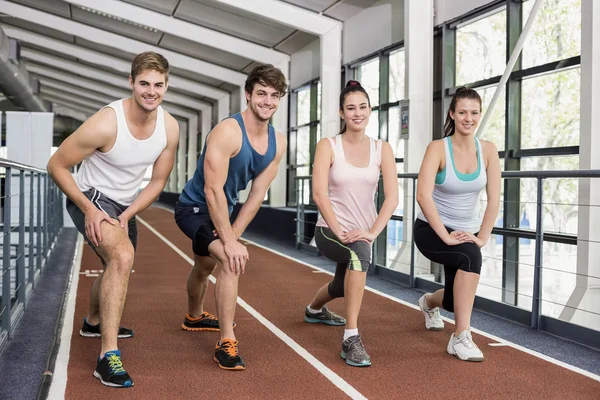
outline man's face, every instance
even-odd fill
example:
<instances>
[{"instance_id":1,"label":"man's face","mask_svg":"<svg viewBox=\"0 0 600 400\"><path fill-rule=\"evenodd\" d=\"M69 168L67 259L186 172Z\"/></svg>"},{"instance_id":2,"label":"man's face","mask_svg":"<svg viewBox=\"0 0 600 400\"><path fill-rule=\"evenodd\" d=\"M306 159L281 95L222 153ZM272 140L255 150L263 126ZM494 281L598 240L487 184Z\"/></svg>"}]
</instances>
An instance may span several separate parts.
<instances>
[{"instance_id":1,"label":"man's face","mask_svg":"<svg viewBox=\"0 0 600 400\"><path fill-rule=\"evenodd\" d=\"M268 122L270 119L277 110L280 102L281 93L271 86L265 86L259 83L256 83L251 94L246 91L246 100L247 98L249 108L259 121Z\"/></svg>"},{"instance_id":2,"label":"man's face","mask_svg":"<svg viewBox=\"0 0 600 400\"><path fill-rule=\"evenodd\" d=\"M143 109L148 112L152 112L162 103L164 95L167 89L166 75L155 70L143 70L136 78L134 83L130 76L130 82L133 92L133 97L137 104Z\"/></svg>"}]
</instances>

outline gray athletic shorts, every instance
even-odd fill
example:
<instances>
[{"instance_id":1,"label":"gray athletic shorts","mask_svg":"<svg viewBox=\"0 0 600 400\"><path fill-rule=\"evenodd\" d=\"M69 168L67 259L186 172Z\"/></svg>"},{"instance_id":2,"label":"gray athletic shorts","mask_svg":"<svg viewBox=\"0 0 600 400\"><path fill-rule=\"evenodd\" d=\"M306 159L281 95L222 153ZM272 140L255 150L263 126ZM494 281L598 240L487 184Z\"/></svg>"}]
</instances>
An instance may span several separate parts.
<instances>
[{"instance_id":1,"label":"gray athletic shorts","mask_svg":"<svg viewBox=\"0 0 600 400\"><path fill-rule=\"evenodd\" d=\"M371 256L372 248L371 244L361 240L352 243L344 244L337 238L328 227L317 226L315 230L315 241L318 249L323 255L333 261L347 265L347 269L352 270L367 272L371 263Z\"/></svg>"},{"instance_id":2,"label":"gray athletic shorts","mask_svg":"<svg viewBox=\"0 0 600 400\"><path fill-rule=\"evenodd\" d=\"M116 220L120 214L124 212L127 207L112 200L94 188L82 193L99 209L112 218ZM85 215L71 200L67 198L66 205L67 210L72 219L74 224L78 230L84 237L88 243L97 253L96 248L86 235L85 230ZM135 251L137 243L137 229L136 218L131 218L128 223L128 232L129 238ZM104 259L102 261L105 266ZM98 255L101 259L103 258Z\"/></svg>"}]
</instances>

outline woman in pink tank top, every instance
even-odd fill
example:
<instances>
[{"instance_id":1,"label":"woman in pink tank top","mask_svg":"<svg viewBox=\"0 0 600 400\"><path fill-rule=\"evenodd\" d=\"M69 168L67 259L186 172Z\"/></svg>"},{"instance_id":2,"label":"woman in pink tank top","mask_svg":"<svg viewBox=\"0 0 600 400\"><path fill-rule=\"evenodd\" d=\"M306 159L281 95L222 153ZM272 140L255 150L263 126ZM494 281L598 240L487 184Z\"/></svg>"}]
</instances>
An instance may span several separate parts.
<instances>
[{"instance_id":1,"label":"woman in pink tank top","mask_svg":"<svg viewBox=\"0 0 600 400\"><path fill-rule=\"evenodd\" d=\"M372 243L386 226L398 204L398 186L395 159L391 146L386 142L368 137L365 132L371 113L370 101L367 93L358 81L349 81L340 94L340 115L344 121L344 127L339 135L319 141L316 148L312 181L313 197L321 216L316 225L315 240L321 253L337 263L335 276L331 282L321 287L305 311L305 321L311 323L323 323L329 325L346 325L341 354L347 364L358 367L371 365L371 360L364 347L361 336L358 331L357 322L366 281L366 274L371 262ZM345 297L345 313L347 320L327 309L326 304L337 297ZM378 216L375 206L375 196L381 171L383 176L385 200Z\"/></svg>"}]
</instances>

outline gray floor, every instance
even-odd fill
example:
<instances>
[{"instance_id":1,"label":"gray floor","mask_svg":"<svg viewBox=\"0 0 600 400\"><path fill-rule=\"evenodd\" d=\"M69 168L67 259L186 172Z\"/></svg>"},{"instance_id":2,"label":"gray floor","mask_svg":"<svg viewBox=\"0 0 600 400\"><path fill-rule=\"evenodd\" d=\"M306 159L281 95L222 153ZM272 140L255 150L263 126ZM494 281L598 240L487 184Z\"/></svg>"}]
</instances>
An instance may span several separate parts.
<instances>
[{"instance_id":1,"label":"gray floor","mask_svg":"<svg viewBox=\"0 0 600 400\"><path fill-rule=\"evenodd\" d=\"M474 310L472 318L472 326L493 335L590 372L600 375L600 352L581 345L576 344L507 320ZM323 257L315 256L286 244L279 243L251 233L245 233L242 237L287 255L331 272L335 272L335 264ZM367 285L372 288L404 301L417 304L419 297L424 293L395 284L376 276L368 276ZM442 311L443 315L453 319L453 314Z\"/></svg>"},{"instance_id":2,"label":"gray floor","mask_svg":"<svg viewBox=\"0 0 600 400\"><path fill-rule=\"evenodd\" d=\"M15 330L6 347L0 355L0 399L36 399L47 363L53 347L54 336L60 309L63 305L63 298L71 269L77 236L77 231L73 228L65 228L60 234L52 254L46 266L39 277L31 297L27 303L24 315Z\"/></svg>"}]
</instances>

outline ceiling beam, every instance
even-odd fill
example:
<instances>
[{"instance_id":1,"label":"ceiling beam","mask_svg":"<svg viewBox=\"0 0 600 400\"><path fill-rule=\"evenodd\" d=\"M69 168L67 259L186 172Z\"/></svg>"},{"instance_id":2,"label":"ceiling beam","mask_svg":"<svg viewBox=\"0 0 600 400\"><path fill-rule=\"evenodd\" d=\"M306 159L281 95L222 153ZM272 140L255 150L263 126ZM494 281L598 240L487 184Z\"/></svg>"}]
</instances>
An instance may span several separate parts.
<instances>
[{"instance_id":1,"label":"ceiling beam","mask_svg":"<svg viewBox=\"0 0 600 400\"><path fill-rule=\"evenodd\" d=\"M75 57L79 59L93 64L102 65L126 74L129 76L131 69L131 62L83 47L35 33L20 29L10 27L3 25L2 28L8 36L21 42L32 44L49 49L59 53ZM181 90L194 93L217 100L229 95L227 91L219 89L184 78L169 73L169 86L174 89Z\"/></svg>"},{"instance_id":2,"label":"ceiling beam","mask_svg":"<svg viewBox=\"0 0 600 400\"><path fill-rule=\"evenodd\" d=\"M120 1L112 0L63 0L88 11L93 10L155 29L175 36L247 58L258 62L275 64L283 60L289 61L289 55L251 42L191 23L144 8Z\"/></svg>"},{"instance_id":3,"label":"ceiling beam","mask_svg":"<svg viewBox=\"0 0 600 400\"><path fill-rule=\"evenodd\" d=\"M91 113L85 112L73 109L74 108L64 106L56 103L52 103L52 112L57 115L69 117L73 119L79 121L84 122L93 114Z\"/></svg>"},{"instance_id":4,"label":"ceiling beam","mask_svg":"<svg viewBox=\"0 0 600 400\"><path fill-rule=\"evenodd\" d=\"M342 24L340 21L307 10L278 0L214 0L220 3L228 5L238 9L258 15L263 18L267 18L301 31L321 36Z\"/></svg>"},{"instance_id":5,"label":"ceiling beam","mask_svg":"<svg viewBox=\"0 0 600 400\"><path fill-rule=\"evenodd\" d=\"M31 21L37 24L107 46L112 47L135 54L150 50L160 53L167 58L172 66L203 75L239 86L244 84L246 75L236 71L156 46L135 40L78 22L4 0L0 0L0 10L4 14L27 21Z\"/></svg>"},{"instance_id":6,"label":"ceiling beam","mask_svg":"<svg viewBox=\"0 0 600 400\"><path fill-rule=\"evenodd\" d=\"M37 51L28 49L21 49L21 55L23 59L33 61L50 66L52 68L57 68L83 76L92 77L97 80L102 81L111 85L131 90L129 82L121 76L116 75L86 66L72 61L66 60ZM195 109L207 112L211 105L189 97L181 95L177 93L167 91L165 94L165 100Z\"/></svg>"}]
</instances>

